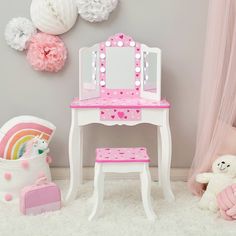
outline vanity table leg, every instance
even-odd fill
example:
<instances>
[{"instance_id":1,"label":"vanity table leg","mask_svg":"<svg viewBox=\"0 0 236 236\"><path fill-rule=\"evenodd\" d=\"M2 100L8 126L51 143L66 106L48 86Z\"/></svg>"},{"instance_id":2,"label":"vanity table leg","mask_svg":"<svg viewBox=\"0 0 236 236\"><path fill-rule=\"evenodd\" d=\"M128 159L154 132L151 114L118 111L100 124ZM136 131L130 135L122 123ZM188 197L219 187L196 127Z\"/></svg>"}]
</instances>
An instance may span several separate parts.
<instances>
[{"instance_id":1,"label":"vanity table leg","mask_svg":"<svg viewBox=\"0 0 236 236\"><path fill-rule=\"evenodd\" d=\"M160 187L162 186L162 182L161 177L162 177L161 172L161 168L162 152L162 144L161 139L160 128L161 127L157 126L157 139L158 147L157 145L158 161L158 182Z\"/></svg>"},{"instance_id":2,"label":"vanity table leg","mask_svg":"<svg viewBox=\"0 0 236 236\"><path fill-rule=\"evenodd\" d=\"M160 127L161 145L162 149L161 162L161 183L164 195L167 200L170 201L174 200L175 198L171 189L170 177L171 159L172 148L171 135L169 124L169 122L168 121L165 125Z\"/></svg>"},{"instance_id":3,"label":"vanity table leg","mask_svg":"<svg viewBox=\"0 0 236 236\"><path fill-rule=\"evenodd\" d=\"M70 183L69 190L66 197L66 202L68 202L75 199L78 189L80 183L81 185L82 179L82 131L82 127L78 126L77 121L78 121L77 116L77 112L76 110L72 110L72 119L69 138L69 154L70 174Z\"/></svg>"},{"instance_id":4,"label":"vanity table leg","mask_svg":"<svg viewBox=\"0 0 236 236\"><path fill-rule=\"evenodd\" d=\"M84 128L85 127L81 126L79 128L79 140L78 138L79 144L79 157L78 155L79 163L79 170L78 168L79 174L79 185L82 185L83 183L83 132Z\"/></svg>"}]
</instances>

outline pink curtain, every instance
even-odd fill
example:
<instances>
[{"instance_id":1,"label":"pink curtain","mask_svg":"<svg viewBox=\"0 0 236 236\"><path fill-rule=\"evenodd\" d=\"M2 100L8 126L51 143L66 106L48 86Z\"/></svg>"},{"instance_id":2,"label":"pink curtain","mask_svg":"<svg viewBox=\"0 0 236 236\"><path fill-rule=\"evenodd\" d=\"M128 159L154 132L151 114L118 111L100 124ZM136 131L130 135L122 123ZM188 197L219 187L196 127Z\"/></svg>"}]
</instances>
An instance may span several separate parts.
<instances>
[{"instance_id":1,"label":"pink curtain","mask_svg":"<svg viewBox=\"0 0 236 236\"><path fill-rule=\"evenodd\" d=\"M211 165L218 155L223 154L236 154L236 129L232 127L236 117L236 0L210 0L209 4L207 30L205 49L205 54L202 77L202 84L200 100L199 115L197 137L195 154L188 182L191 190L194 194L201 195L204 186L196 183L195 178L196 174L211 170ZM233 137L235 138L232 144Z\"/></svg>"}]
</instances>

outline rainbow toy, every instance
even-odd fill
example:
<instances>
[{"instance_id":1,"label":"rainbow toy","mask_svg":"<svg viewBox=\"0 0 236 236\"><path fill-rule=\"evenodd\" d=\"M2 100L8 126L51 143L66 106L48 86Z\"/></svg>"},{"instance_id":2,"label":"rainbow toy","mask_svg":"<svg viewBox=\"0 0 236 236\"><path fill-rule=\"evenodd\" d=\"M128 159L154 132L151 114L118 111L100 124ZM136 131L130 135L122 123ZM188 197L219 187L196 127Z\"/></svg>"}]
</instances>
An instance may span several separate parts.
<instances>
[{"instance_id":1,"label":"rainbow toy","mask_svg":"<svg viewBox=\"0 0 236 236\"><path fill-rule=\"evenodd\" d=\"M23 154L25 150L26 142L38 135L45 139L49 143L55 131L56 127L51 123L45 120L32 116L19 116L10 120L1 127L0 132L0 157L4 159L11 160L15 160L20 158Z\"/></svg>"}]
</instances>

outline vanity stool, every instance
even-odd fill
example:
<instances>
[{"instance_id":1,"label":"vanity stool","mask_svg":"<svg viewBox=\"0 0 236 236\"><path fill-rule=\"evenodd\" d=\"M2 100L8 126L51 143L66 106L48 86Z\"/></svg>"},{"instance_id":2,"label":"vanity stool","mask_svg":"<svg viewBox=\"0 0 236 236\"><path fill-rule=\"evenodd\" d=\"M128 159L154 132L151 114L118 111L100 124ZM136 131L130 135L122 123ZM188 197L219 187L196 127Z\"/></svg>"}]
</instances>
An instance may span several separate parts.
<instances>
[{"instance_id":1,"label":"vanity stool","mask_svg":"<svg viewBox=\"0 0 236 236\"><path fill-rule=\"evenodd\" d=\"M100 148L96 149L96 161L95 165L94 188L94 201L95 201L92 213L89 217L90 221L97 217L101 211L103 206L104 184L104 173L110 173L108 172L117 173L121 173L136 172L140 173L142 198L144 209L148 219L153 221L157 218L152 208L150 195L151 191L151 179L149 169L149 162L150 160L148 156L145 148L141 147L135 148Z\"/></svg>"}]
</instances>

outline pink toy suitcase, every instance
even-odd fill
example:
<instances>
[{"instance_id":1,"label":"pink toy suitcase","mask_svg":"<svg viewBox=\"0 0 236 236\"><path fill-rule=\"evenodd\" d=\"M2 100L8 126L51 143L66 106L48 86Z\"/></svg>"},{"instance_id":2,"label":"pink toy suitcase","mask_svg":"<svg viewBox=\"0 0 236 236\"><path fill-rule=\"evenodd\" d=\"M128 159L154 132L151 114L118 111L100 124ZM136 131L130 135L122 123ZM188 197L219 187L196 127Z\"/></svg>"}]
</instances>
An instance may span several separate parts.
<instances>
[{"instance_id":1,"label":"pink toy suitcase","mask_svg":"<svg viewBox=\"0 0 236 236\"><path fill-rule=\"evenodd\" d=\"M47 181L46 177L42 177L36 181L35 185L25 187L21 190L20 199L20 211L25 215L36 215L45 212L59 210L61 207L61 195L59 187L55 184Z\"/></svg>"}]
</instances>

